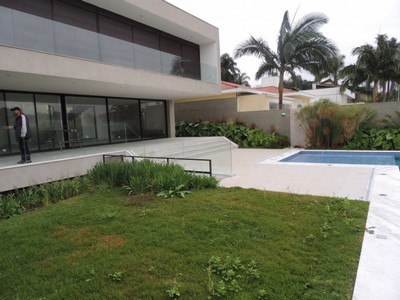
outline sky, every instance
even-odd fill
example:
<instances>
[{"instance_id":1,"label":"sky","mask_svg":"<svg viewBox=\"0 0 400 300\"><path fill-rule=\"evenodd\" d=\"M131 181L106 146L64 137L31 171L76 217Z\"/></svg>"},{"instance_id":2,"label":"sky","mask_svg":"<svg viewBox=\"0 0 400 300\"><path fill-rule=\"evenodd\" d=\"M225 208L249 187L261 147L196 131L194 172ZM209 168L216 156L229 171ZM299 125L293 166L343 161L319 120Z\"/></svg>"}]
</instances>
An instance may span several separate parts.
<instances>
[{"instance_id":1,"label":"sky","mask_svg":"<svg viewBox=\"0 0 400 300\"><path fill-rule=\"evenodd\" d=\"M227 53L233 56L236 46L251 36L264 38L274 51L276 47L276 43L280 25L285 11L288 10L290 19L297 20L309 13L323 13L329 18L329 22L321 28L322 32L336 44L342 54L346 56L345 63L349 64L355 62L356 58L351 55L351 50L366 43L374 44L377 34L386 34L390 37L395 37L400 42L400 0L278 0L188 0L166 0L172 4L219 28L221 54ZM251 85L258 85L254 78L260 61L252 57L243 57L236 60L238 68L249 76ZM308 80L313 78L305 76Z\"/></svg>"}]
</instances>

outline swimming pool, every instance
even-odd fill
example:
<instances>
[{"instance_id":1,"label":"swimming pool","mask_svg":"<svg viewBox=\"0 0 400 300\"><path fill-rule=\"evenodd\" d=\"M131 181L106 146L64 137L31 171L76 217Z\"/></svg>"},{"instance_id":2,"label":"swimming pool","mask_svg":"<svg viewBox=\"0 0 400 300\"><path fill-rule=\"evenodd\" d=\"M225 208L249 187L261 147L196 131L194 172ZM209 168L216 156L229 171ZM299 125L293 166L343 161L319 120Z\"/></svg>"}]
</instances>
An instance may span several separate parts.
<instances>
[{"instance_id":1,"label":"swimming pool","mask_svg":"<svg viewBox=\"0 0 400 300\"><path fill-rule=\"evenodd\" d=\"M280 160L280 162L305 163L313 163L336 164L351 164L374 165L398 165L400 168L400 151L388 152L390 151L324 151L304 150L285 158Z\"/></svg>"}]
</instances>

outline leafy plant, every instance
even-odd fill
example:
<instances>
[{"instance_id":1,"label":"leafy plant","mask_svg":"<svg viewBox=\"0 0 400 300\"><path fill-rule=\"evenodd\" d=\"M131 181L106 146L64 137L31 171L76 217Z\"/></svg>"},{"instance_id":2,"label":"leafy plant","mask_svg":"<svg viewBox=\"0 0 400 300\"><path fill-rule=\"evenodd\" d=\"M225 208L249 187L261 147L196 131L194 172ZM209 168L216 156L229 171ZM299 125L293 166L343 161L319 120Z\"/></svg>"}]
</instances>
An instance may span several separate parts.
<instances>
[{"instance_id":1,"label":"leafy plant","mask_svg":"<svg viewBox=\"0 0 400 300\"><path fill-rule=\"evenodd\" d=\"M370 129L359 130L354 134L353 138L348 141L343 147L343 149L352 150L400 150L400 128L374 128Z\"/></svg>"},{"instance_id":2,"label":"leafy plant","mask_svg":"<svg viewBox=\"0 0 400 300\"><path fill-rule=\"evenodd\" d=\"M353 106L351 107L346 107L340 106L327 100L323 100L305 107L299 112L298 117L302 123L308 143L311 148L336 148L342 145L352 138L357 130L366 126L375 114L375 111L360 107Z\"/></svg>"},{"instance_id":3,"label":"leafy plant","mask_svg":"<svg viewBox=\"0 0 400 300\"><path fill-rule=\"evenodd\" d=\"M245 288L244 284L260 279L261 273L258 269L257 263L254 260L245 265L239 258L232 258L228 256L224 260L217 256L212 256L209 261L207 269L208 277L208 291L211 296L222 297L238 293Z\"/></svg>"},{"instance_id":4,"label":"leafy plant","mask_svg":"<svg viewBox=\"0 0 400 300\"><path fill-rule=\"evenodd\" d=\"M174 299L178 299L181 295L181 294L177 285L175 285L165 291L167 294L169 298Z\"/></svg>"},{"instance_id":5,"label":"leafy plant","mask_svg":"<svg viewBox=\"0 0 400 300\"><path fill-rule=\"evenodd\" d=\"M269 298L268 299L268 294L266 290L262 289L260 289L259 291L258 289L257 296L257 300L268 300Z\"/></svg>"},{"instance_id":6,"label":"leafy plant","mask_svg":"<svg viewBox=\"0 0 400 300\"><path fill-rule=\"evenodd\" d=\"M185 190L186 186L183 184L176 187L176 188L165 191L163 191L157 194L158 197L168 198L172 198L176 197L181 198L185 198L186 193L187 194L190 194L191 192L187 190Z\"/></svg>"},{"instance_id":7,"label":"leafy plant","mask_svg":"<svg viewBox=\"0 0 400 300\"><path fill-rule=\"evenodd\" d=\"M240 146L244 148L284 148L290 145L288 137L277 134L279 133L273 132L270 134L266 134L260 129L258 129L253 126L249 128L243 122L237 121L235 123L223 122L211 122L207 121L189 122L181 121L176 123L176 134L178 137L193 136L224 136Z\"/></svg>"},{"instance_id":8,"label":"leafy plant","mask_svg":"<svg viewBox=\"0 0 400 300\"><path fill-rule=\"evenodd\" d=\"M113 281L118 282L122 282L123 280L123 273L121 272L113 272L115 273L110 273L108 274L108 278L112 280Z\"/></svg>"}]
</instances>

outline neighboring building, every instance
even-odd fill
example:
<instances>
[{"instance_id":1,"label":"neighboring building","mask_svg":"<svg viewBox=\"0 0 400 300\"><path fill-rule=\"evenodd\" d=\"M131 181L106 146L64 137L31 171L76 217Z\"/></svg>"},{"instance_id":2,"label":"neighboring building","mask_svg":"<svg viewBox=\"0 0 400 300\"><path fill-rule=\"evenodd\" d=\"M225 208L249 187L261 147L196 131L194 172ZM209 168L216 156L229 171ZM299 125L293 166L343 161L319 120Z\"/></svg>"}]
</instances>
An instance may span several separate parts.
<instances>
[{"instance_id":1,"label":"neighboring building","mask_svg":"<svg viewBox=\"0 0 400 300\"><path fill-rule=\"evenodd\" d=\"M320 100L328 100L339 105L345 105L354 102L355 98L355 94L351 92L347 89L343 92L340 91L340 85L335 87L323 88L317 88L309 90L304 90L285 94L286 97L292 98L298 101L303 101L306 105L315 103Z\"/></svg>"},{"instance_id":2,"label":"neighboring building","mask_svg":"<svg viewBox=\"0 0 400 300\"><path fill-rule=\"evenodd\" d=\"M44 151L60 147L69 148L79 137L79 143L88 146L174 136L174 99L204 97L220 93L219 46L219 36L218 29L162 0L143 1L138 0L0 0L0 156L18 153L13 132L2 129L4 125L13 124L13 117L8 108L20 106L29 118L33 133L31 145L33 151Z\"/></svg>"}]
</instances>

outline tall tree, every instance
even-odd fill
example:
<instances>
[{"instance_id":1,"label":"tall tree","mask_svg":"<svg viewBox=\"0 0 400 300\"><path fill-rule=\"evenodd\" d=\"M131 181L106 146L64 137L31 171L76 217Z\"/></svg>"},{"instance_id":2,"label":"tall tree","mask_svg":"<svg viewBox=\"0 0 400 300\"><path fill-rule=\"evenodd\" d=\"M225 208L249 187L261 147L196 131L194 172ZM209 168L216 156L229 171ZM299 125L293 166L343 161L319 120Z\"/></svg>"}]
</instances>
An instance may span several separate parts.
<instances>
[{"instance_id":1,"label":"tall tree","mask_svg":"<svg viewBox=\"0 0 400 300\"><path fill-rule=\"evenodd\" d=\"M221 80L234 83L235 78L240 71L237 67L237 63L234 60L229 54L225 53L226 54L221 55L220 59L221 71Z\"/></svg>"},{"instance_id":2,"label":"tall tree","mask_svg":"<svg viewBox=\"0 0 400 300\"><path fill-rule=\"evenodd\" d=\"M317 65L311 68L310 73L314 75L314 81L317 82L321 82L321 80L325 78L329 78L332 79L334 85L338 85L339 83L340 76L341 72L345 66L345 61L344 63L345 56L343 55L338 54L331 57L326 60L325 64L319 65Z\"/></svg>"},{"instance_id":3,"label":"tall tree","mask_svg":"<svg viewBox=\"0 0 400 300\"><path fill-rule=\"evenodd\" d=\"M240 73L236 74L234 81L234 83L250 87L249 81L250 79L250 77L245 73L238 72Z\"/></svg>"},{"instance_id":4,"label":"tall tree","mask_svg":"<svg viewBox=\"0 0 400 300\"><path fill-rule=\"evenodd\" d=\"M367 44L354 48L352 52L353 55L357 56L357 60L355 64L345 67L342 72L342 76L344 76L343 87L350 87L353 91L362 84L369 88L372 83L373 86L373 91L372 98L375 103L378 99L379 87L382 88L382 100L388 100L390 93L394 91L394 86L400 82L400 76L399 72L400 68L400 45L395 38L389 39L387 35L382 35L378 34L376 38L376 48L373 45Z\"/></svg>"},{"instance_id":5,"label":"tall tree","mask_svg":"<svg viewBox=\"0 0 400 300\"><path fill-rule=\"evenodd\" d=\"M225 53L226 54L221 55L220 59L221 69L221 80L229 82L243 85L248 86L250 86L249 82L250 78L246 73L242 73L238 67L237 68L237 64L234 60L229 54Z\"/></svg>"},{"instance_id":6,"label":"tall tree","mask_svg":"<svg viewBox=\"0 0 400 300\"><path fill-rule=\"evenodd\" d=\"M320 27L328 22L328 18L322 14L312 13L305 16L294 25L290 22L287 10L284 14L278 38L278 43L276 52L274 52L262 38L255 38L252 36L247 40L240 44L235 51L235 57L238 58L248 54L262 59L262 62L256 74L256 80L267 74L277 73L279 77L279 109L282 109L283 103L283 99L284 77L286 73L290 74L294 79L296 75L295 70L305 70L309 71L316 66L324 63L337 52L337 47L319 31Z\"/></svg>"}]
</instances>

